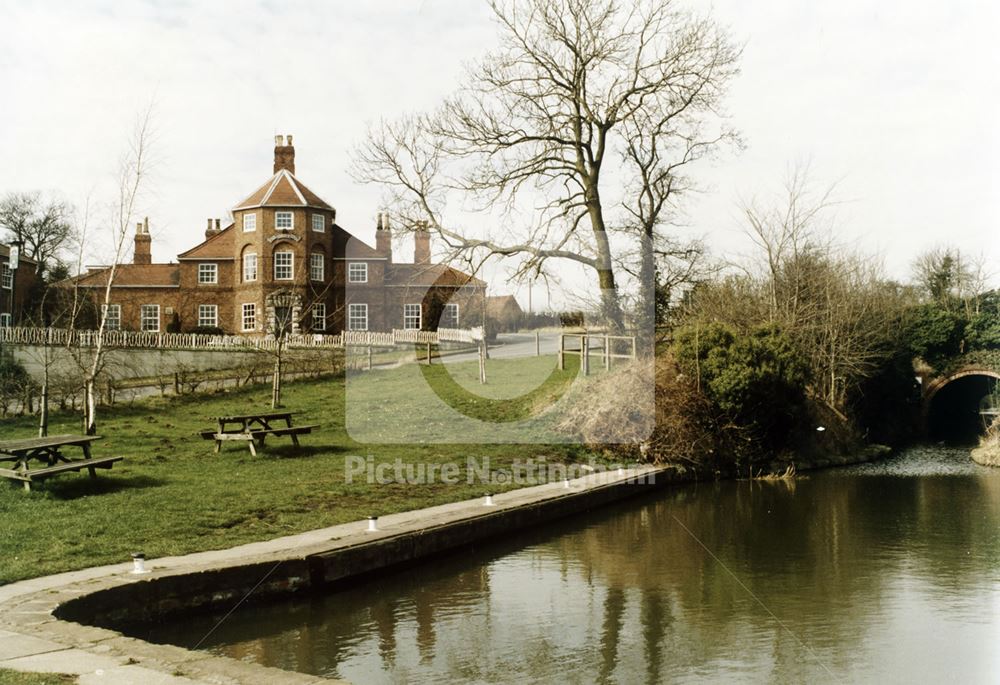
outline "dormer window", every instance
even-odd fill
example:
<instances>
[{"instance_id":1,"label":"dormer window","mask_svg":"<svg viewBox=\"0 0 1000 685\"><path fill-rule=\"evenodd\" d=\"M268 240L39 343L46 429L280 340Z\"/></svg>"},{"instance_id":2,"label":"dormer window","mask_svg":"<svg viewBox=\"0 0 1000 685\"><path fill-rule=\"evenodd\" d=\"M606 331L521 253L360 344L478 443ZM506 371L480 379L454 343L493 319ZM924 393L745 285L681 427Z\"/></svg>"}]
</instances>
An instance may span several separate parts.
<instances>
[{"instance_id":1,"label":"dormer window","mask_svg":"<svg viewBox=\"0 0 1000 685\"><path fill-rule=\"evenodd\" d=\"M293 213L289 211L280 211L275 213L275 230L293 230Z\"/></svg>"},{"instance_id":2,"label":"dormer window","mask_svg":"<svg viewBox=\"0 0 1000 685\"><path fill-rule=\"evenodd\" d=\"M243 232L252 232L256 231L256 213L248 213L243 215Z\"/></svg>"},{"instance_id":3,"label":"dormer window","mask_svg":"<svg viewBox=\"0 0 1000 685\"><path fill-rule=\"evenodd\" d=\"M312 219L312 230L315 232L325 232L325 219L323 215L319 214L312 214L311 221Z\"/></svg>"},{"instance_id":4,"label":"dormer window","mask_svg":"<svg viewBox=\"0 0 1000 685\"><path fill-rule=\"evenodd\" d=\"M218 280L218 267L216 263L200 263L198 270L198 284L217 284Z\"/></svg>"}]
</instances>

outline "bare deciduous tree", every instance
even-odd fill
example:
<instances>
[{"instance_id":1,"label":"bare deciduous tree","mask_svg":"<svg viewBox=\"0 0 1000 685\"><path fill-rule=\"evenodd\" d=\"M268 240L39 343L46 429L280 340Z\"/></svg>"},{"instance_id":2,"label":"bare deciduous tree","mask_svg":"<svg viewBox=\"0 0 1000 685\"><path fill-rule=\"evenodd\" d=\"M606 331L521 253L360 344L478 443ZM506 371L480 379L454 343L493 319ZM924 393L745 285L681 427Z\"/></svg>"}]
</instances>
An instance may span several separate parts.
<instances>
[{"instance_id":1,"label":"bare deciduous tree","mask_svg":"<svg viewBox=\"0 0 1000 685\"><path fill-rule=\"evenodd\" d=\"M110 221L112 248L112 258L107 268L97 328L93 345L89 350L90 357L84 369L84 430L89 436L96 433L98 396L97 381L103 369L106 348L105 339L109 306L112 300L112 291L118 267L122 262L125 255L127 241L136 211L136 205L148 174L150 163L150 148L152 133L152 105L138 116L128 143L128 148L120 162L117 178L117 197Z\"/></svg>"},{"instance_id":2,"label":"bare deciduous tree","mask_svg":"<svg viewBox=\"0 0 1000 685\"><path fill-rule=\"evenodd\" d=\"M988 290L988 284L992 276L985 255L970 256L953 246L938 246L920 254L913 263L913 273L916 283L927 297L947 308L964 308L966 316L973 316L979 313L982 295Z\"/></svg>"},{"instance_id":3,"label":"bare deciduous tree","mask_svg":"<svg viewBox=\"0 0 1000 685\"><path fill-rule=\"evenodd\" d=\"M702 320L720 321L748 331L764 322L778 326L792 341L798 351L809 363L811 374L810 394L838 413L844 411L851 392L890 355L905 299L902 289L885 279L881 262L836 244L831 236L832 220L829 212L835 205L832 188L814 191L805 168L793 169L780 199L744 203L743 210L747 233L758 250L747 262L739 265L742 272L703 286L694 299L694 314Z\"/></svg>"},{"instance_id":4,"label":"bare deciduous tree","mask_svg":"<svg viewBox=\"0 0 1000 685\"><path fill-rule=\"evenodd\" d=\"M678 8L675 2L643 0L490 0L490 6L500 30L500 47L470 68L463 86L437 112L375 127L355 157L355 178L384 185L404 228L426 220L451 250L519 259L517 275L542 273L549 259L570 260L592 271L600 288L603 315L612 326L621 327L623 319L611 232L617 226L633 229L633 237L654 233L662 226L663 209L685 188L677 170L731 135L724 127L705 135L700 124L717 118L720 96L736 72L739 52L719 25ZM456 190L464 198L476 198L479 210L505 210L508 215L499 236L463 229L445 215L447 200ZM627 185L625 205L631 209L616 216L618 194L623 179L617 179L608 156L622 155L636 164L636 182ZM514 228L524 220L515 210L522 199L533 204L525 230ZM655 239L642 248L648 277Z\"/></svg>"},{"instance_id":5,"label":"bare deciduous tree","mask_svg":"<svg viewBox=\"0 0 1000 685\"><path fill-rule=\"evenodd\" d=\"M58 256L72 235L71 206L63 200L42 197L38 191L27 193L10 193L0 201L0 226L6 230L8 241L21 241L26 255L36 262L36 273L41 274L54 266Z\"/></svg>"}]
</instances>

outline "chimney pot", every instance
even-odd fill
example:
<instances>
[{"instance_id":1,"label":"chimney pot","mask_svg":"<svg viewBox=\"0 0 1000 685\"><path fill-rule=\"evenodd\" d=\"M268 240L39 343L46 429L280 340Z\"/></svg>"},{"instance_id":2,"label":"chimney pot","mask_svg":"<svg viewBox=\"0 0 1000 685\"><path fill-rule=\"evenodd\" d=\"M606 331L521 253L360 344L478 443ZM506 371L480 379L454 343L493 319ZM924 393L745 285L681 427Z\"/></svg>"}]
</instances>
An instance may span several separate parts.
<instances>
[{"instance_id":1,"label":"chimney pot","mask_svg":"<svg viewBox=\"0 0 1000 685\"><path fill-rule=\"evenodd\" d=\"M276 135L275 138L275 147L279 147L283 145L283 136L281 135Z\"/></svg>"},{"instance_id":2,"label":"chimney pot","mask_svg":"<svg viewBox=\"0 0 1000 685\"><path fill-rule=\"evenodd\" d=\"M376 250L391 263L392 259L391 233L389 229L388 215L380 212L378 215L378 221L376 235Z\"/></svg>"},{"instance_id":3,"label":"chimney pot","mask_svg":"<svg viewBox=\"0 0 1000 685\"><path fill-rule=\"evenodd\" d=\"M217 218L215 220L215 229L217 232L221 232L221 219Z\"/></svg>"}]
</instances>

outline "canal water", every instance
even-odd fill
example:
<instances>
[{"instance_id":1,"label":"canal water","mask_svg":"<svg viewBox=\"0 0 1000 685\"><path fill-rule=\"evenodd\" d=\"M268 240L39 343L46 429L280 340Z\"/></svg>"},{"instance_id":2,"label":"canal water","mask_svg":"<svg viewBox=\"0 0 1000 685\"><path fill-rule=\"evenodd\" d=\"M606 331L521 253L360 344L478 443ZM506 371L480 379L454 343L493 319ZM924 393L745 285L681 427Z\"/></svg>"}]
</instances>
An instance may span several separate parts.
<instances>
[{"instance_id":1,"label":"canal water","mask_svg":"<svg viewBox=\"0 0 1000 685\"><path fill-rule=\"evenodd\" d=\"M244 607L219 623L221 615L155 628L143 638L202 648L220 655L359 683L651 683L726 682L795 683L1000 683L1000 470L975 465L963 449L919 447L882 462L810 474L788 481L722 482L674 488L455 555L330 594L280 604Z\"/></svg>"}]
</instances>

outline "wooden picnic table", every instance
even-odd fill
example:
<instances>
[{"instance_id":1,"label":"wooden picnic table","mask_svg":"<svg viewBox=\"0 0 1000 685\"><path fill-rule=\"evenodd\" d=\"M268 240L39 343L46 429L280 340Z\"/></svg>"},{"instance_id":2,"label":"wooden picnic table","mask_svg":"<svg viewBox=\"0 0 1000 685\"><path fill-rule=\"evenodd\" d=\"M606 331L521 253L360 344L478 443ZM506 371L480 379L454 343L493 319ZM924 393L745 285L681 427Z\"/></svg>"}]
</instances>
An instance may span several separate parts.
<instances>
[{"instance_id":1,"label":"wooden picnic table","mask_svg":"<svg viewBox=\"0 0 1000 685\"><path fill-rule=\"evenodd\" d=\"M121 461L122 457L104 457L96 459L91 458L90 444L102 437L66 434L35 438L30 438L0 441L0 461L14 461L14 468L0 468L0 476L22 481L26 491L30 491L32 482L41 480L50 476L71 471L79 471L86 468L92 478L96 478L96 468L110 469L114 462ZM82 449L83 459L71 459L62 451L67 447L78 447ZM44 462L45 466L38 468L31 468L32 460Z\"/></svg>"},{"instance_id":2,"label":"wooden picnic table","mask_svg":"<svg viewBox=\"0 0 1000 685\"><path fill-rule=\"evenodd\" d=\"M298 435L309 433L318 425L293 426L292 416L298 412L286 411L262 412L214 417L218 428L200 432L202 438L215 440L214 452L219 453L223 441L246 441L252 455L256 456L255 441L259 447L263 447L265 439L268 435L281 436L285 435L290 436L295 447L300 447ZM280 422L284 422L284 426L278 425Z\"/></svg>"}]
</instances>

